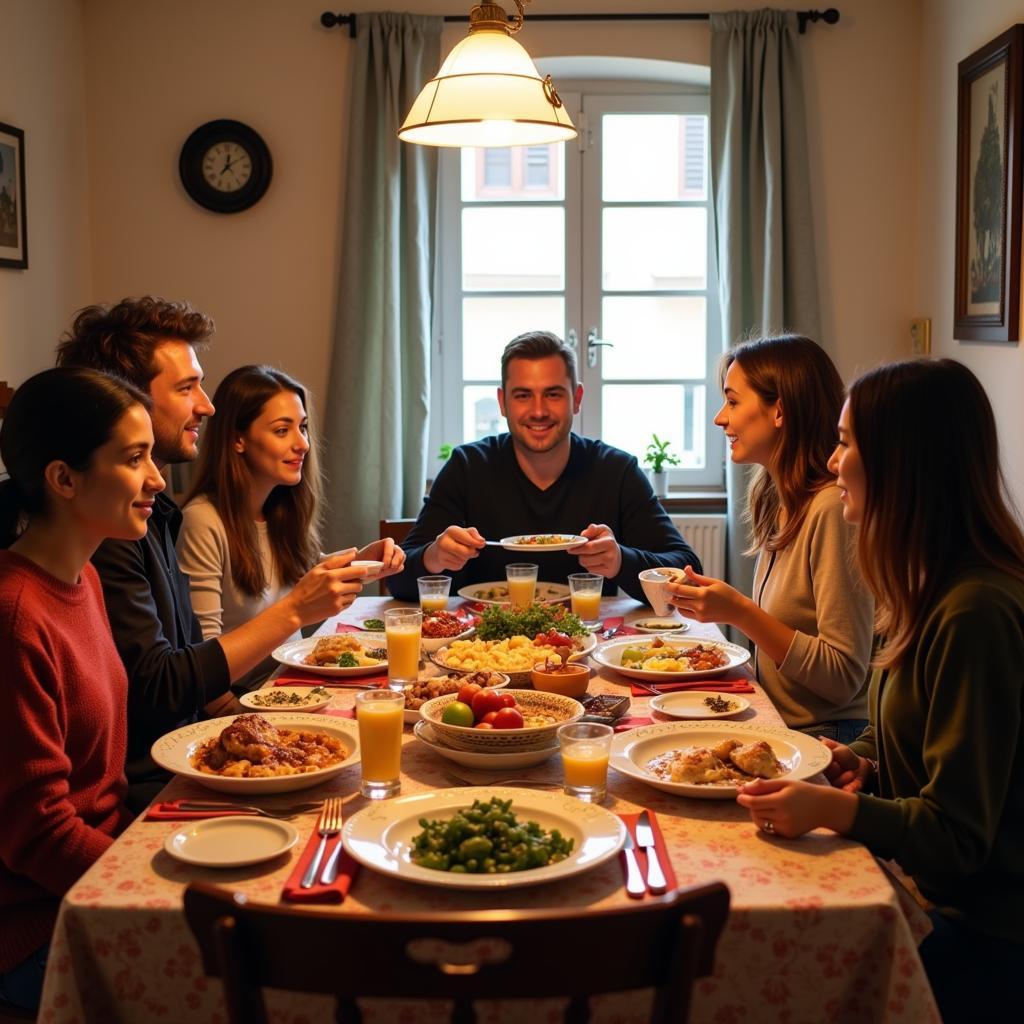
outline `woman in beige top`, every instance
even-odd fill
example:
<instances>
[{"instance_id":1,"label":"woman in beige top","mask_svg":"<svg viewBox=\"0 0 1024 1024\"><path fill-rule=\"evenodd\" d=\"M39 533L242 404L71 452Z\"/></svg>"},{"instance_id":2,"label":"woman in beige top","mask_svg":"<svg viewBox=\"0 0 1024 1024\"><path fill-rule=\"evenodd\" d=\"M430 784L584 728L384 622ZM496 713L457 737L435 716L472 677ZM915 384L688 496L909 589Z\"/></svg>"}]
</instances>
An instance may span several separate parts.
<instances>
[{"instance_id":1,"label":"woman in beige top","mask_svg":"<svg viewBox=\"0 0 1024 1024\"><path fill-rule=\"evenodd\" d=\"M831 360L817 344L802 336L786 335L749 342L728 353L724 360L724 404L714 419L729 440L732 462L757 466L749 488L747 517L754 538L750 553L757 556L753 595L749 598L723 582L686 570L688 582L670 585L673 603L688 618L730 624L745 633L755 645L755 674L789 727L843 742L852 741L867 724L866 685L872 645L873 601L855 569L852 528L845 523L835 477L828 469L844 394L843 384Z\"/></svg>"}]
</instances>

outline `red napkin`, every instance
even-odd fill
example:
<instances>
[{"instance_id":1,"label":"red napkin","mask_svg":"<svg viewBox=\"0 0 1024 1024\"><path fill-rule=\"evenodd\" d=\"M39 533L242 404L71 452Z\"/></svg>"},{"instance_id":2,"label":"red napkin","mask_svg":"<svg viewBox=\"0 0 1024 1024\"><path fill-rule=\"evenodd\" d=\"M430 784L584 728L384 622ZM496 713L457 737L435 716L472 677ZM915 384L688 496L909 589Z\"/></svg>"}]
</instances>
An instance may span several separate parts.
<instances>
[{"instance_id":1,"label":"red napkin","mask_svg":"<svg viewBox=\"0 0 1024 1024\"><path fill-rule=\"evenodd\" d=\"M655 813L648 809L648 814L654 839L659 862L667 883L667 892L671 892L679 887L661 830ZM640 814L628 814L624 813L619 816L636 842L636 824ZM647 856L643 848L636 844L634 851L642 876L646 879L647 867ZM620 866L622 870L624 883L627 875L625 851L619 853Z\"/></svg>"},{"instance_id":2,"label":"red napkin","mask_svg":"<svg viewBox=\"0 0 1024 1024\"><path fill-rule=\"evenodd\" d=\"M155 803L148 808L143 820L152 821L185 820L202 819L251 814L245 809L230 810L208 810L186 811L181 810L179 806L182 801L178 800L174 800Z\"/></svg>"},{"instance_id":3,"label":"red napkin","mask_svg":"<svg viewBox=\"0 0 1024 1024\"><path fill-rule=\"evenodd\" d=\"M623 625L624 620L621 616L606 619L596 631L599 634L604 631L614 629L617 631L612 639L616 639L621 636L625 636L640 635L641 631L629 626Z\"/></svg>"},{"instance_id":4,"label":"red napkin","mask_svg":"<svg viewBox=\"0 0 1024 1024\"><path fill-rule=\"evenodd\" d=\"M343 718L352 719L356 719L355 707L350 708L331 710L333 709L328 709L323 712L324 715Z\"/></svg>"},{"instance_id":5,"label":"red napkin","mask_svg":"<svg viewBox=\"0 0 1024 1024\"><path fill-rule=\"evenodd\" d=\"M342 622L336 623L335 633L363 632L363 629L359 626Z\"/></svg>"},{"instance_id":6,"label":"red napkin","mask_svg":"<svg viewBox=\"0 0 1024 1024\"><path fill-rule=\"evenodd\" d=\"M301 888L301 880L322 839L314 828L311 836L284 886L281 897L283 901L299 903L341 903L347 895L360 866L344 849L340 853L337 876L331 885L325 886L320 884L319 879L324 867L341 841L340 835L328 839L315 884L309 888Z\"/></svg>"},{"instance_id":7,"label":"red napkin","mask_svg":"<svg viewBox=\"0 0 1024 1024\"><path fill-rule=\"evenodd\" d=\"M298 686L316 686L346 688L361 688L369 684L373 684L380 688L387 685L387 676L330 677L295 669L287 669L274 679L274 686L283 686L287 685Z\"/></svg>"},{"instance_id":8,"label":"red napkin","mask_svg":"<svg viewBox=\"0 0 1024 1024\"><path fill-rule=\"evenodd\" d=\"M653 718L646 716L626 716L617 720L614 724L613 728L615 733L624 732L642 726L654 724Z\"/></svg>"},{"instance_id":9,"label":"red napkin","mask_svg":"<svg viewBox=\"0 0 1024 1024\"><path fill-rule=\"evenodd\" d=\"M702 690L725 693L751 693L755 692L754 688L746 677L739 676L730 679L720 678L658 682L651 684L660 693L667 693L688 690ZM652 696L648 691L631 683L631 692L633 696Z\"/></svg>"}]
</instances>

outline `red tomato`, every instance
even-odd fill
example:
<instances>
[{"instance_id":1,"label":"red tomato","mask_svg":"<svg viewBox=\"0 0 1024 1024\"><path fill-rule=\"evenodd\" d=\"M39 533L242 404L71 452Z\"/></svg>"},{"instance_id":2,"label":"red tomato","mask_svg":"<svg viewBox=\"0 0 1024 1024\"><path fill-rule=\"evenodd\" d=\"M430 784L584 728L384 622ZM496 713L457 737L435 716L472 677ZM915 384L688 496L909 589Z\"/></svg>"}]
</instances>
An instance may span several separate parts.
<instances>
[{"instance_id":1,"label":"red tomato","mask_svg":"<svg viewBox=\"0 0 1024 1024\"><path fill-rule=\"evenodd\" d=\"M490 730L494 728L491 722L485 721L481 721L474 726L475 729L479 729Z\"/></svg>"},{"instance_id":2,"label":"red tomato","mask_svg":"<svg viewBox=\"0 0 1024 1024\"><path fill-rule=\"evenodd\" d=\"M476 683L468 683L462 685L458 692L458 700L463 703L472 706L474 696L481 691L482 687Z\"/></svg>"},{"instance_id":3,"label":"red tomato","mask_svg":"<svg viewBox=\"0 0 1024 1024\"><path fill-rule=\"evenodd\" d=\"M502 707L517 707L516 699L513 694L501 692L498 695Z\"/></svg>"},{"instance_id":4,"label":"red tomato","mask_svg":"<svg viewBox=\"0 0 1024 1024\"><path fill-rule=\"evenodd\" d=\"M478 721L484 719L485 715L492 711L496 711L500 709L501 705L498 695L495 691L489 688L483 688L472 698L472 707L475 719Z\"/></svg>"},{"instance_id":5,"label":"red tomato","mask_svg":"<svg viewBox=\"0 0 1024 1024\"><path fill-rule=\"evenodd\" d=\"M497 714L497 711L491 711L486 714L480 721L492 725L495 718Z\"/></svg>"},{"instance_id":6,"label":"red tomato","mask_svg":"<svg viewBox=\"0 0 1024 1024\"><path fill-rule=\"evenodd\" d=\"M524 724L524 719L522 714L517 708L511 707L503 707L497 712L492 726L496 729L509 729L522 728Z\"/></svg>"}]
</instances>

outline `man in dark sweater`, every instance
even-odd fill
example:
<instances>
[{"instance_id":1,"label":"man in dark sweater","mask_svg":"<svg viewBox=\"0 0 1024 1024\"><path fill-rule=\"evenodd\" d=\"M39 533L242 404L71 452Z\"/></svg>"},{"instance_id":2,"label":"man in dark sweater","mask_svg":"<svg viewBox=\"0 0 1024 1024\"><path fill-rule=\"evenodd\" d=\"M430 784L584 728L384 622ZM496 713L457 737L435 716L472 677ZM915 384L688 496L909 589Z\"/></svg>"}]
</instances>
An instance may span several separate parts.
<instances>
[{"instance_id":1,"label":"man in dark sweater","mask_svg":"<svg viewBox=\"0 0 1024 1024\"><path fill-rule=\"evenodd\" d=\"M418 575L450 573L455 589L471 583L504 580L506 563L525 560L523 555L483 543L507 536L537 533L578 533L589 541L567 552L531 552L528 560L537 562L541 581L561 582L572 572L592 572L605 576L604 594L614 594L618 586L639 600L645 600L636 574L657 564L701 569L699 559L672 524L632 455L597 441L572 434L572 418L579 410L584 388L578 383L574 351L550 332L529 332L511 340L502 354L502 384L497 397L510 432L457 447L435 481L414 526L403 545L407 556L405 570L388 581L389 589L399 599L416 600Z\"/></svg>"},{"instance_id":2,"label":"man in dark sweater","mask_svg":"<svg viewBox=\"0 0 1024 1024\"><path fill-rule=\"evenodd\" d=\"M229 684L251 670L302 626L318 622L348 606L361 589L364 568L345 568L355 551L340 553L312 568L283 599L232 631L204 641L191 604L189 581L178 565L175 544L183 516L171 498L160 492L156 497L147 535L138 541L107 540L91 559L99 573L114 640L128 675L128 731L126 772L129 783L128 805L141 811L170 778L153 763L149 751L155 739L205 713L213 716L242 710L229 692ZM125 300L112 307L96 305L80 310L58 349L59 365L84 365L125 378L150 395L154 437L153 458L159 468L196 459L201 421L215 410L202 385L203 374L195 351L213 334L213 320L184 303L145 297Z\"/></svg>"}]
</instances>

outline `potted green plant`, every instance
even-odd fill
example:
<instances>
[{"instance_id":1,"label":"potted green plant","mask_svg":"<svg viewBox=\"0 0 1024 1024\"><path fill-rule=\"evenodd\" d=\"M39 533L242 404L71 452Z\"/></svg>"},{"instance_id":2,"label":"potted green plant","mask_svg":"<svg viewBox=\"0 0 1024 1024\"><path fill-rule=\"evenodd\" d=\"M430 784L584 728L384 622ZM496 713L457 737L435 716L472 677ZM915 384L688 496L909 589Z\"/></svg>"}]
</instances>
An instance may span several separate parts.
<instances>
[{"instance_id":1,"label":"potted green plant","mask_svg":"<svg viewBox=\"0 0 1024 1024\"><path fill-rule=\"evenodd\" d=\"M668 492L666 466L676 466L680 465L680 460L670 449L670 441L660 439L656 434L652 434L652 441L647 447L644 462L650 469L651 482L655 495L659 497L666 497Z\"/></svg>"}]
</instances>

